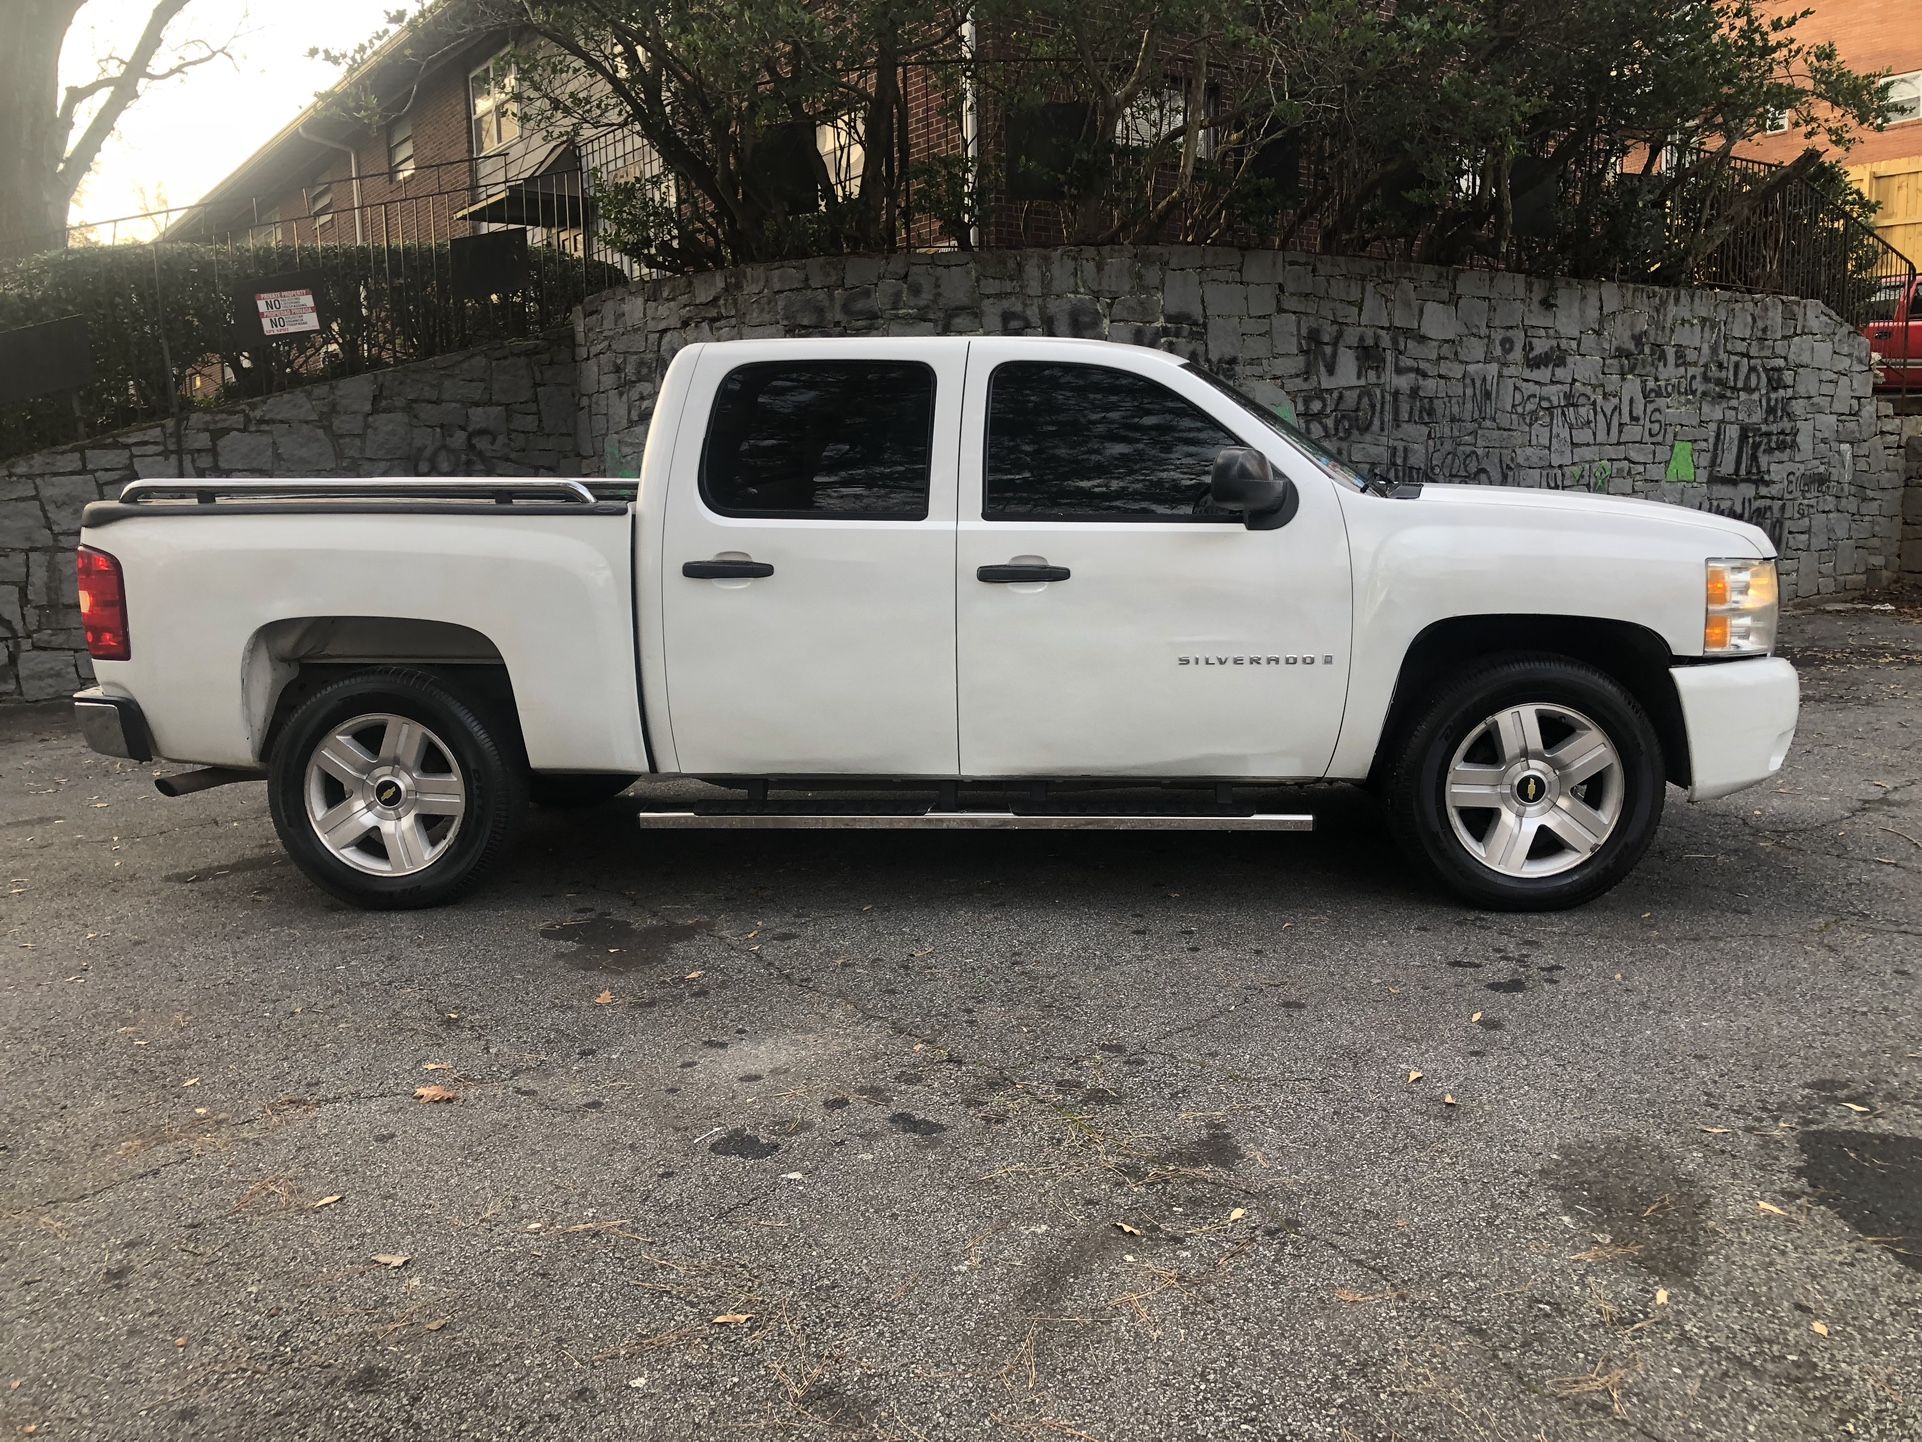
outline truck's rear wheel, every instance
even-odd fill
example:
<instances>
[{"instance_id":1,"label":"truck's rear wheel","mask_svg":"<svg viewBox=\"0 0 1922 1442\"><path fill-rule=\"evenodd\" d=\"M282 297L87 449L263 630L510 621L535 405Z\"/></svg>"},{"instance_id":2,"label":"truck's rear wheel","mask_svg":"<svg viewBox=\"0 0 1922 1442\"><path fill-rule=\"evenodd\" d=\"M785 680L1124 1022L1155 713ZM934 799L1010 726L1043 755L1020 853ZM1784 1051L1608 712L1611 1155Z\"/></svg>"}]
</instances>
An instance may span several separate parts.
<instances>
[{"instance_id":1,"label":"truck's rear wheel","mask_svg":"<svg viewBox=\"0 0 1922 1442\"><path fill-rule=\"evenodd\" d=\"M385 668L354 673L319 690L299 707L279 734L270 762L270 807L281 841L300 869L318 886L343 901L369 909L408 909L442 904L472 887L506 850L526 805L526 777L500 746L500 728L451 690L423 672Z\"/></svg>"},{"instance_id":2,"label":"truck's rear wheel","mask_svg":"<svg viewBox=\"0 0 1922 1442\"><path fill-rule=\"evenodd\" d=\"M1414 725L1389 781L1386 800L1391 824L1405 847L1456 893L1479 905L1502 910L1551 910L1579 905L1607 891L1635 866L1653 839L1665 801L1665 771L1658 737L1641 706L1619 683L1593 667L1555 656L1518 656L1491 663L1449 687Z\"/></svg>"}]
</instances>

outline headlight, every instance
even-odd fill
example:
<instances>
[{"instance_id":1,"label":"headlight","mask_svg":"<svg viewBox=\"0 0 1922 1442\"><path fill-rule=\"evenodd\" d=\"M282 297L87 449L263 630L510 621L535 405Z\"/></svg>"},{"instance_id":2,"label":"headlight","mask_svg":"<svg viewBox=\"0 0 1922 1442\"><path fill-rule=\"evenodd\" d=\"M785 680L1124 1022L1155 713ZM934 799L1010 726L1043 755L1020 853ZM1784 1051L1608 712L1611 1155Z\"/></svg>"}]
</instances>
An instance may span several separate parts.
<instances>
[{"instance_id":1,"label":"headlight","mask_svg":"<svg viewBox=\"0 0 1922 1442\"><path fill-rule=\"evenodd\" d=\"M1779 592L1776 560L1718 559L1706 563L1704 654L1712 657L1771 653L1777 633Z\"/></svg>"}]
</instances>

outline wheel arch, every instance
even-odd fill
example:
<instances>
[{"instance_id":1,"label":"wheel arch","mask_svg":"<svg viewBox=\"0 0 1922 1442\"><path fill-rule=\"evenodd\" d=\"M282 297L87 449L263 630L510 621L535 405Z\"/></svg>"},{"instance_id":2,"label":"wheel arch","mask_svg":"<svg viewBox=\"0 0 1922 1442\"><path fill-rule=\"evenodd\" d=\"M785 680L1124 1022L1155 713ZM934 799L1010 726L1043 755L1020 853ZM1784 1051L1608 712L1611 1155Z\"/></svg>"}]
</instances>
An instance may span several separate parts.
<instances>
[{"instance_id":1,"label":"wheel arch","mask_svg":"<svg viewBox=\"0 0 1922 1442\"><path fill-rule=\"evenodd\" d=\"M484 706L513 725L513 745L519 748L518 715L511 673L501 650L479 630L453 623L412 617L336 615L283 618L259 627L248 640L242 663L242 695L256 757L264 762L286 721L308 697L333 680L352 671L376 666L406 666L430 673L473 705Z\"/></svg>"},{"instance_id":2,"label":"wheel arch","mask_svg":"<svg viewBox=\"0 0 1922 1442\"><path fill-rule=\"evenodd\" d=\"M1658 633L1636 623L1604 618L1524 614L1485 614L1445 618L1430 624L1412 639L1403 657L1369 775L1371 783L1382 779L1436 684L1463 666L1513 652L1551 653L1594 666L1624 686L1648 714L1662 747L1664 771L1669 782L1685 787L1690 784L1690 756L1679 696L1668 671L1675 662L1666 642Z\"/></svg>"}]
</instances>

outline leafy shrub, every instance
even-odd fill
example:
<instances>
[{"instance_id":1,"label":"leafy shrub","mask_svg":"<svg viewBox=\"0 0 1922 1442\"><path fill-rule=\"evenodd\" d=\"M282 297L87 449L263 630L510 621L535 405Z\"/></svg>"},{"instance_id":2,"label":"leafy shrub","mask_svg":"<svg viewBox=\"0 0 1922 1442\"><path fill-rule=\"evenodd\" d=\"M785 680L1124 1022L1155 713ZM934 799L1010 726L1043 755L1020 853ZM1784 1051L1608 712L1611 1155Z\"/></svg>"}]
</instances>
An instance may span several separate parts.
<instances>
[{"instance_id":1,"label":"leafy shrub","mask_svg":"<svg viewBox=\"0 0 1922 1442\"><path fill-rule=\"evenodd\" d=\"M545 246L529 247L526 285L511 294L476 300L455 297L449 247L445 242L380 246L221 246L177 243L78 249L32 257L0 270L0 332L77 314L86 320L94 377L75 399L61 393L0 409L0 454L15 454L168 416L177 398L187 406L186 377L199 373L213 383L195 399L218 402L388 367L559 325L584 296L627 281L621 269ZM315 294L323 330L263 341L257 329L235 324L256 290L276 288L295 277Z\"/></svg>"}]
</instances>

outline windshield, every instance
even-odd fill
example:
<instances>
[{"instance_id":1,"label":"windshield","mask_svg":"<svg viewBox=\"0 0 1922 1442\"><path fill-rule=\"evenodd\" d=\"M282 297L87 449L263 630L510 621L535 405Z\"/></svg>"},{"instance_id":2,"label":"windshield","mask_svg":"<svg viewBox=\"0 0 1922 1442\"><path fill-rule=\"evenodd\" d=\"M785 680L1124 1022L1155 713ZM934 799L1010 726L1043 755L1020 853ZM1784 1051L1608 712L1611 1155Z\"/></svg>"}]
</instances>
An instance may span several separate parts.
<instances>
[{"instance_id":1,"label":"windshield","mask_svg":"<svg viewBox=\"0 0 1922 1442\"><path fill-rule=\"evenodd\" d=\"M1332 479L1356 491L1367 491L1367 479L1281 416L1275 408L1263 404L1215 374L1189 361L1184 367L1230 398L1243 410L1281 437Z\"/></svg>"}]
</instances>

